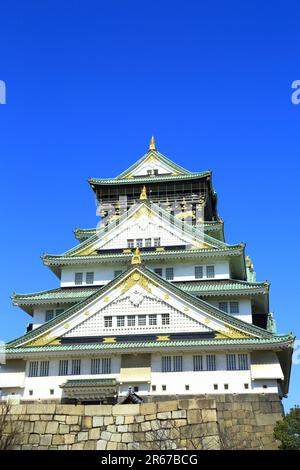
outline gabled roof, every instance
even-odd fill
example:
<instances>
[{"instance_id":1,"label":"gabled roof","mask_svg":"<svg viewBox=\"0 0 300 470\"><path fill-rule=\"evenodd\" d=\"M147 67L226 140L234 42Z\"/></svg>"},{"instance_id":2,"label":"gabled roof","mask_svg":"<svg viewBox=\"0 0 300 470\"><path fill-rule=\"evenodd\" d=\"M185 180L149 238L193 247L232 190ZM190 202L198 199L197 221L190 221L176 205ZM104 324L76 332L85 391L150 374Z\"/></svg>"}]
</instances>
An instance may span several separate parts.
<instances>
[{"instance_id":1,"label":"gabled roof","mask_svg":"<svg viewBox=\"0 0 300 470\"><path fill-rule=\"evenodd\" d=\"M119 178L121 179L113 178L103 179L93 178L89 178L88 181L91 186L119 185L123 184L127 185L139 183L137 184L147 184L153 182L160 182L171 181L196 179L203 178L211 176L212 172L210 170L208 171L176 175L170 175L166 174L166 175L161 174L161 175L130 178Z\"/></svg>"}]
</instances>

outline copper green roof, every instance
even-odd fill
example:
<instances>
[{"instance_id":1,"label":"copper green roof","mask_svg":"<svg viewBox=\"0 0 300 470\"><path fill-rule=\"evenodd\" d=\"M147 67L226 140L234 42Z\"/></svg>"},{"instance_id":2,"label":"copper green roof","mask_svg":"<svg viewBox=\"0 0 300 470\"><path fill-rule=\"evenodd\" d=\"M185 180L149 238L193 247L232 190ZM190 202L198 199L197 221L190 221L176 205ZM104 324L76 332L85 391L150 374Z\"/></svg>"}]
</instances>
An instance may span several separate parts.
<instances>
[{"instance_id":1,"label":"copper green roof","mask_svg":"<svg viewBox=\"0 0 300 470\"><path fill-rule=\"evenodd\" d=\"M80 379L68 380L63 384L59 387L64 388L84 387L88 386L90 387L109 386L113 386L117 384L117 383L116 379L112 378L103 378L101 379Z\"/></svg>"},{"instance_id":2,"label":"copper green roof","mask_svg":"<svg viewBox=\"0 0 300 470\"><path fill-rule=\"evenodd\" d=\"M134 184L149 184L155 182L175 181L196 179L203 178L211 175L211 171L202 171L204 172L191 173L183 175L168 175L170 174L153 176L138 177L119 179L115 178L105 179L90 178L88 181L91 186L96 185L119 185L123 184L127 185Z\"/></svg>"}]
</instances>

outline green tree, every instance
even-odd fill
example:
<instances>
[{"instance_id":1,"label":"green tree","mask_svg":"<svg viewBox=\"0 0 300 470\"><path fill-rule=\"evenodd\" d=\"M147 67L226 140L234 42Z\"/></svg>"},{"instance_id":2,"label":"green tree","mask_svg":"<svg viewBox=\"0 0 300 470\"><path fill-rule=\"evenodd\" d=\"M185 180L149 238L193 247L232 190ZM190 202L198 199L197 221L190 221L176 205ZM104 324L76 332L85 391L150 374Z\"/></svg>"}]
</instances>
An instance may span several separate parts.
<instances>
[{"instance_id":1,"label":"green tree","mask_svg":"<svg viewBox=\"0 0 300 470\"><path fill-rule=\"evenodd\" d=\"M284 417L282 421L278 421L274 429L274 435L275 439L281 441L280 450L300 450L300 406L295 406L297 407L292 408L288 414Z\"/></svg>"}]
</instances>

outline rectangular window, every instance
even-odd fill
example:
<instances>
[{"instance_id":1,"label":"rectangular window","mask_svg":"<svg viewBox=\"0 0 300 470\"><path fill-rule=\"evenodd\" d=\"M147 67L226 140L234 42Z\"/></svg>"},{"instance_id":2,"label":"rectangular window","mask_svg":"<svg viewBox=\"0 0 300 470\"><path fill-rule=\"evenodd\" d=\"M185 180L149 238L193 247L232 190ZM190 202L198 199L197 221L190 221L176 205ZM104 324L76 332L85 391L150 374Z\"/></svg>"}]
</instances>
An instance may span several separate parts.
<instances>
[{"instance_id":1,"label":"rectangular window","mask_svg":"<svg viewBox=\"0 0 300 470\"><path fill-rule=\"evenodd\" d=\"M106 316L108 317L104 317L104 327L107 328L111 328L112 326L112 317L110 316Z\"/></svg>"},{"instance_id":2,"label":"rectangular window","mask_svg":"<svg viewBox=\"0 0 300 470\"><path fill-rule=\"evenodd\" d=\"M172 360L171 356L163 356L162 359L162 372L171 372L172 370Z\"/></svg>"},{"instance_id":3,"label":"rectangular window","mask_svg":"<svg viewBox=\"0 0 300 470\"><path fill-rule=\"evenodd\" d=\"M101 372L101 359L97 358L98 359L91 359L91 374L100 374Z\"/></svg>"},{"instance_id":4,"label":"rectangular window","mask_svg":"<svg viewBox=\"0 0 300 470\"><path fill-rule=\"evenodd\" d=\"M146 315L139 315L138 318L138 325L141 326L146 326Z\"/></svg>"},{"instance_id":5,"label":"rectangular window","mask_svg":"<svg viewBox=\"0 0 300 470\"><path fill-rule=\"evenodd\" d=\"M229 385L228 384L224 384L224 389L227 390L229 389Z\"/></svg>"},{"instance_id":6,"label":"rectangular window","mask_svg":"<svg viewBox=\"0 0 300 470\"><path fill-rule=\"evenodd\" d=\"M125 317L123 316L117 316L117 327L124 327L125 325Z\"/></svg>"},{"instance_id":7,"label":"rectangular window","mask_svg":"<svg viewBox=\"0 0 300 470\"><path fill-rule=\"evenodd\" d=\"M33 361L29 363L29 377L37 377L38 375L38 361Z\"/></svg>"},{"instance_id":8,"label":"rectangular window","mask_svg":"<svg viewBox=\"0 0 300 470\"><path fill-rule=\"evenodd\" d=\"M161 241L160 237L156 237L158 238L154 238L154 247L160 247Z\"/></svg>"},{"instance_id":9,"label":"rectangular window","mask_svg":"<svg viewBox=\"0 0 300 470\"><path fill-rule=\"evenodd\" d=\"M63 376L68 375L68 360L60 360L59 363L59 376Z\"/></svg>"},{"instance_id":10,"label":"rectangular window","mask_svg":"<svg viewBox=\"0 0 300 470\"><path fill-rule=\"evenodd\" d=\"M162 391L166 391L167 388L166 385L162 385Z\"/></svg>"},{"instance_id":11,"label":"rectangular window","mask_svg":"<svg viewBox=\"0 0 300 470\"><path fill-rule=\"evenodd\" d=\"M228 303L226 302L219 302L219 309L225 312L228 312Z\"/></svg>"},{"instance_id":12,"label":"rectangular window","mask_svg":"<svg viewBox=\"0 0 300 470\"><path fill-rule=\"evenodd\" d=\"M110 374L111 372L111 358L103 358L102 361L102 374Z\"/></svg>"},{"instance_id":13,"label":"rectangular window","mask_svg":"<svg viewBox=\"0 0 300 470\"><path fill-rule=\"evenodd\" d=\"M249 384L247 383L245 383L244 386L245 389L249 389Z\"/></svg>"},{"instance_id":14,"label":"rectangular window","mask_svg":"<svg viewBox=\"0 0 300 470\"><path fill-rule=\"evenodd\" d=\"M206 368L208 371L212 371L216 370L216 360L215 355L207 355L206 358Z\"/></svg>"},{"instance_id":15,"label":"rectangular window","mask_svg":"<svg viewBox=\"0 0 300 470\"><path fill-rule=\"evenodd\" d=\"M230 313L233 314L238 314L239 312L239 303L236 301L231 301L230 304Z\"/></svg>"},{"instance_id":16,"label":"rectangular window","mask_svg":"<svg viewBox=\"0 0 300 470\"><path fill-rule=\"evenodd\" d=\"M137 239L136 242L136 246L140 248L144 247L143 246L143 239Z\"/></svg>"},{"instance_id":17,"label":"rectangular window","mask_svg":"<svg viewBox=\"0 0 300 470\"><path fill-rule=\"evenodd\" d=\"M82 285L83 279L83 273L81 272L77 272L79 273L75 273L75 285Z\"/></svg>"},{"instance_id":18,"label":"rectangular window","mask_svg":"<svg viewBox=\"0 0 300 470\"><path fill-rule=\"evenodd\" d=\"M94 282L94 272L87 272L86 275L86 284L93 284Z\"/></svg>"},{"instance_id":19,"label":"rectangular window","mask_svg":"<svg viewBox=\"0 0 300 470\"><path fill-rule=\"evenodd\" d=\"M248 370L249 366L248 365L248 355L246 354L238 354L238 366L239 370Z\"/></svg>"},{"instance_id":20,"label":"rectangular window","mask_svg":"<svg viewBox=\"0 0 300 470\"><path fill-rule=\"evenodd\" d=\"M149 325L153 326L156 325L157 325L157 315L153 314L150 314L149 317Z\"/></svg>"},{"instance_id":21,"label":"rectangular window","mask_svg":"<svg viewBox=\"0 0 300 470\"><path fill-rule=\"evenodd\" d=\"M167 312L166 314L162 314L161 317L162 321L162 325L169 325L170 323L170 316Z\"/></svg>"},{"instance_id":22,"label":"rectangular window","mask_svg":"<svg viewBox=\"0 0 300 470\"><path fill-rule=\"evenodd\" d=\"M45 321L47 322L53 319L54 317L54 310L46 310L45 317Z\"/></svg>"},{"instance_id":23,"label":"rectangular window","mask_svg":"<svg viewBox=\"0 0 300 470\"><path fill-rule=\"evenodd\" d=\"M218 385L216 384L213 385L214 390L218 390Z\"/></svg>"},{"instance_id":24,"label":"rectangular window","mask_svg":"<svg viewBox=\"0 0 300 470\"><path fill-rule=\"evenodd\" d=\"M203 266L196 266L195 269L195 279L202 279L203 277Z\"/></svg>"},{"instance_id":25,"label":"rectangular window","mask_svg":"<svg viewBox=\"0 0 300 470\"><path fill-rule=\"evenodd\" d=\"M162 277L162 268L156 268L154 269L154 273L155 273L160 276Z\"/></svg>"},{"instance_id":26,"label":"rectangular window","mask_svg":"<svg viewBox=\"0 0 300 470\"><path fill-rule=\"evenodd\" d=\"M114 278L115 278L122 274L122 270L115 270L114 273Z\"/></svg>"},{"instance_id":27,"label":"rectangular window","mask_svg":"<svg viewBox=\"0 0 300 470\"><path fill-rule=\"evenodd\" d=\"M190 388L189 385L185 385L185 390L188 391L189 391Z\"/></svg>"},{"instance_id":28,"label":"rectangular window","mask_svg":"<svg viewBox=\"0 0 300 470\"><path fill-rule=\"evenodd\" d=\"M236 355L234 354L227 354L226 357L226 362L227 370L236 370Z\"/></svg>"},{"instance_id":29,"label":"rectangular window","mask_svg":"<svg viewBox=\"0 0 300 470\"><path fill-rule=\"evenodd\" d=\"M152 385L152 391L156 391L156 385Z\"/></svg>"},{"instance_id":30,"label":"rectangular window","mask_svg":"<svg viewBox=\"0 0 300 470\"><path fill-rule=\"evenodd\" d=\"M151 239L152 238L146 238L145 241L145 247L151 247L152 244Z\"/></svg>"},{"instance_id":31,"label":"rectangular window","mask_svg":"<svg viewBox=\"0 0 300 470\"><path fill-rule=\"evenodd\" d=\"M134 248L134 240L132 239L128 239L127 242L127 247L130 248Z\"/></svg>"},{"instance_id":32,"label":"rectangular window","mask_svg":"<svg viewBox=\"0 0 300 470\"><path fill-rule=\"evenodd\" d=\"M154 169L153 172L154 175L158 175L159 173L158 174L158 169Z\"/></svg>"},{"instance_id":33,"label":"rectangular window","mask_svg":"<svg viewBox=\"0 0 300 470\"><path fill-rule=\"evenodd\" d=\"M130 326L135 326L136 322L136 317L133 315L129 315L127 318L127 325Z\"/></svg>"},{"instance_id":34,"label":"rectangular window","mask_svg":"<svg viewBox=\"0 0 300 470\"><path fill-rule=\"evenodd\" d=\"M206 269L206 274L207 278L214 278L215 276L215 267L213 266L207 266Z\"/></svg>"},{"instance_id":35,"label":"rectangular window","mask_svg":"<svg viewBox=\"0 0 300 470\"><path fill-rule=\"evenodd\" d=\"M48 376L49 374L49 361L41 361L40 366L40 371L39 376Z\"/></svg>"},{"instance_id":36,"label":"rectangular window","mask_svg":"<svg viewBox=\"0 0 300 470\"><path fill-rule=\"evenodd\" d=\"M174 276L174 270L171 266L171 268L166 268L166 280L173 280Z\"/></svg>"},{"instance_id":37,"label":"rectangular window","mask_svg":"<svg viewBox=\"0 0 300 470\"><path fill-rule=\"evenodd\" d=\"M182 356L173 356L173 371L176 372L182 371Z\"/></svg>"},{"instance_id":38,"label":"rectangular window","mask_svg":"<svg viewBox=\"0 0 300 470\"><path fill-rule=\"evenodd\" d=\"M80 375L81 371L81 360L77 359L76 360L72 360L72 365L71 374L74 375Z\"/></svg>"},{"instance_id":39,"label":"rectangular window","mask_svg":"<svg viewBox=\"0 0 300 470\"><path fill-rule=\"evenodd\" d=\"M65 311L62 309L57 309L55 312L55 315L56 317Z\"/></svg>"},{"instance_id":40,"label":"rectangular window","mask_svg":"<svg viewBox=\"0 0 300 470\"><path fill-rule=\"evenodd\" d=\"M203 369L203 359L201 355L196 355L198 356L193 356L193 370L196 371L202 371Z\"/></svg>"}]
</instances>

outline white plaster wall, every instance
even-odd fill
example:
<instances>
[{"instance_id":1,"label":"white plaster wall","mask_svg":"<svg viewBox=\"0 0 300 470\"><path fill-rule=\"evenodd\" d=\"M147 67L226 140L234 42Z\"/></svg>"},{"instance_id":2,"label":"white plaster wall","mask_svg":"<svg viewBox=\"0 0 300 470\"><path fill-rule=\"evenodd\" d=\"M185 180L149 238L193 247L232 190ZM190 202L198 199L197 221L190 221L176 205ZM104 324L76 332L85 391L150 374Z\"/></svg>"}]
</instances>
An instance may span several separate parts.
<instances>
[{"instance_id":1,"label":"white plaster wall","mask_svg":"<svg viewBox=\"0 0 300 470\"><path fill-rule=\"evenodd\" d=\"M214 306L218 308L219 306L219 302L226 302L229 304L230 301L235 301L239 303L239 313L237 314L230 314L230 309L228 304L228 314L240 319L248 323L252 323L252 309L251 302L250 298L238 298L226 296L226 297L221 298L212 300L213 299L208 298L205 300L209 303Z\"/></svg>"},{"instance_id":2,"label":"white plaster wall","mask_svg":"<svg viewBox=\"0 0 300 470\"><path fill-rule=\"evenodd\" d=\"M66 268L62 269L61 280L60 287L70 287L75 286L75 272L83 272L83 279L82 286L91 286L91 284L86 284L86 272L94 272L94 285L102 285L106 284L111 281L114 277L114 271L119 270L125 271L128 267L128 264L120 264L112 264L105 266L106 265L96 266L98 265L88 267L86 266L79 266L75 268Z\"/></svg>"}]
</instances>

